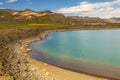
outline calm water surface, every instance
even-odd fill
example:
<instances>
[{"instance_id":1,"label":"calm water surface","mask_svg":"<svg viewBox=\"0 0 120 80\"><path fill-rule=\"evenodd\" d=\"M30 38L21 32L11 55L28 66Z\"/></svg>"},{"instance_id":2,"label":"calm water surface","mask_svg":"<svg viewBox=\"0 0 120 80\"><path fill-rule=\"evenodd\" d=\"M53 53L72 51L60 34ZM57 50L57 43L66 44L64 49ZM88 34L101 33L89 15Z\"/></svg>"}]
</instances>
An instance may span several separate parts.
<instances>
[{"instance_id":1,"label":"calm water surface","mask_svg":"<svg viewBox=\"0 0 120 80\"><path fill-rule=\"evenodd\" d=\"M82 30L78 31L74 31L58 32L54 32L50 33L46 39L32 43L30 46L32 49L32 51L30 55L34 58L47 62L51 64L66 68L78 71L80 71L95 74L97 75L110 77L120 79L120 30Z\"/></svg>"}]
</instances>

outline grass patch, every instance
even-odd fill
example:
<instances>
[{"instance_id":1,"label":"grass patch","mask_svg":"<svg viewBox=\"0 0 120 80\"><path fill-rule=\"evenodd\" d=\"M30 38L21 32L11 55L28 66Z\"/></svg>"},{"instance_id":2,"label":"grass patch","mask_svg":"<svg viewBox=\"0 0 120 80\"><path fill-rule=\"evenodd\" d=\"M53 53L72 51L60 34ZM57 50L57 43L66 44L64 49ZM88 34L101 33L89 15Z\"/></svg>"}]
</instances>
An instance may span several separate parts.
<instances>
[{"instance_id":1,"label":"grass patch","mask_svg":"<svg viewBox=\"0 0 120 80\"><path fill-rule=\"evenodd\" d=\"M61 27L66 25L56 24L39 24L36 23L32 24L27 24L28 27Z\"/></svg>"},{"instance_id":2,"label":"grass patch","mask_svg":"<svg viewBox=\"0 0 120 80\"><path fill-rule=\"evenodd\" d=\"M29 24L26 26L34 26L32 27L36 26L34 27L39 26L55 26L55 24Z\"/></svg>"}]
</instances>

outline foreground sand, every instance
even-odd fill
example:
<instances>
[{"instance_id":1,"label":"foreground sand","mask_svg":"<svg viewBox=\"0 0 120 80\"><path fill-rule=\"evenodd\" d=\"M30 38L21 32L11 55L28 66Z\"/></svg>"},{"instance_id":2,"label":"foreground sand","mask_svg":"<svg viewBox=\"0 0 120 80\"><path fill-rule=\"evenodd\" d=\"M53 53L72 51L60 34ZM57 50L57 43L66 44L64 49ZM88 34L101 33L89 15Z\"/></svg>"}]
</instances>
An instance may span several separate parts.
<instances>
[{"instance_id":1,"label":"foreground sand","mask_svg":"<svg viewBox=\"0 0 120 80\"><path fill-rule=\"evenodd\" d=\"M40 70L41 70L46 73L46 72L50 74L49 75L53 78L55 78L52 80L108 80L110 79L98 77L86 74L82 73L78 73L73 71L63 69L52 65L47 64L43 62L38 61L34 59L31 59L32 64L33 64Z\"/></svg>"},{"instance_id":2,"label":"foreground sand","mask_svg":"<svg viewBox=\"0 0 120 80\"><path fill-rule=\"evenodd\" d=\"M45 80L108 80L110 79L95 76L87 74L74 72L74 71L67 70L51 65L50 65L46 63L36 60L31 58L28 52L32 50L28 49L28 44L29 44L34 41L45 38L45 35L49 33L49 31L47 31L42 34L34 38L31 38L23 40L20 41L20 45L19 46L17 42L17 45L13 46L16 48L15 51L16 52L20 53L24 53L24 55L26 55L27 60L33 65L33 69L34 67L37 71L38 72L42 72L44 76L46 76L48 79Z\"/></svg>"}]
</instances>

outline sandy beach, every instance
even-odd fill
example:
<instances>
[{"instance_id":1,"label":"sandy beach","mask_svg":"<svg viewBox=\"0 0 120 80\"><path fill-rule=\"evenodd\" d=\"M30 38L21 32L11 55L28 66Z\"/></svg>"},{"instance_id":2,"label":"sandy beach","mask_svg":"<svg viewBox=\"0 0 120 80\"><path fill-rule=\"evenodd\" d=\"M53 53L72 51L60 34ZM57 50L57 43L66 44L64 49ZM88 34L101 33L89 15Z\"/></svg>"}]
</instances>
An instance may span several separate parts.
<instances>
[{"instance_id":1,"label":"sandy beach","mask_svg":"<svg viewBox=\"0 0 120 80\"><path fill-rule=\"evenodd\" d=\"M50 77L55 78L52 80L110 80L110 79L98 77L95 76L82 73L78 73L73 71L63 69L52 65L47 64L43 62L38 61L33 59L31 59L32 63L40 70L41 70L46 73L46 72L50 73Z\"/></svg>"},{"instance_id":2,"label":"sandy beach","mask_svg":"<svg viewBox=\"0 0 120 80\"><path fill-rule=\"evenodd\" d=\"M35 37L22 40L20 40L20 42L15 44L14 47L14 49L15 47L14 52L19 53L20 53L25 56L26 56L27 60L29 61L32 66L36 73L41 74L45 77L46 77L47 80L109 80L111 79L105 78L104 78L88 74L82 73L80 73L64 69L63 69L59 67L54 66L40 61L34 59L30 57L29 52L32 50L28 48L28 45L33 42L37 40L44 39L46 35L50 32L52 31L46 31L41 34Z\"/></svg>"}]
</instances>

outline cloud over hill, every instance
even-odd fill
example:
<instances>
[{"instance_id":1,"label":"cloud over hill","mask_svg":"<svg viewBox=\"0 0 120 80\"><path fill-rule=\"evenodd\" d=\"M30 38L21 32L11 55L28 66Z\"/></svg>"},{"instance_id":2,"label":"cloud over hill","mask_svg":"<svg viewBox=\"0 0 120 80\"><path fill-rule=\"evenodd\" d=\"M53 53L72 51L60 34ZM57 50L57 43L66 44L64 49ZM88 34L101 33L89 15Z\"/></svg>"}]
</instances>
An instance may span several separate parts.
<instances>
[{"instance_id":1,"label":"cloud over hill","mask_svg":"<svg viewBox=\"0 0 120 80\"><path fill-rule=\"evenodd\" d=\"M66 15L80 16L84 16L99 17L105 18L110 17L120 17L120 0L112 0L114 1L101 2L91 3L84 1L83 1L78 5L69 7L61 8L55 11L55 12L60 13L62 13Z\"/></svg>"}]
</instances>

